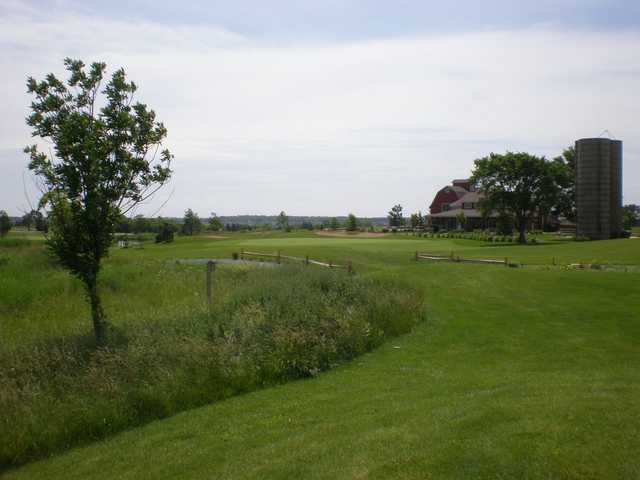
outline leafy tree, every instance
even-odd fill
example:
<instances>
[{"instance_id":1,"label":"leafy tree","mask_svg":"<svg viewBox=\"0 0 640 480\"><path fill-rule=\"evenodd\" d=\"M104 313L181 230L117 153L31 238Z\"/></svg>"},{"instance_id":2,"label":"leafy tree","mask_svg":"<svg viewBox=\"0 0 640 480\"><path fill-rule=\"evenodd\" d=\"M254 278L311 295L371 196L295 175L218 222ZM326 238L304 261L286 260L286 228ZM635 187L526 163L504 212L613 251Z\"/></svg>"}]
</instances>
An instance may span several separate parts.
<instances>
[{"instance_id":1,"label":"leafy tree","mask_svg":"<svg viewBox=\"0 0 640 480\"><path fill-rule=\"evenodd\" d=\"M550 213L560 216L564 216L571 221L575 221L577 215L575 197L576 156L574 147L569 147L563 151L562 155L558 156L553 159L553 164L555 176L560 190L554 204L546 207L549 212L542 212L543 214Z\"/></svg>"},{"instance_id":2,"label":"leafy tree","mask_svg":"<svg viewBox=\"0 0 640 480\"><path fill-rule=\"evenodd\" d=\"M354 214L350 213L347 218L346 225L346 230L349 231L353 232L357 230L358 228L358 222L356 217Z\"/></svg>"},{"instance_id":3,"label":"leafy tree","mask_svg":"<svg viewBox=\"0 0 640 480\"><path fill-rule=\"evenodd\" d=\"M630 204L623 206L623 227L628 230L637 225L640 220L640 206L633 204Z\"/></svg>"},{"instance_id":4,"label":"leafy tree","mask_svg":"<svg viewBox=\"0 0 640 480\"><path fill-rule=\"evenodd\" d=\"M170 223L165 221L160 224L159 230L155 238L155 243L168 243L173 242L174 238L175 227Z\"/></svg>"},{"instance_id":5,"label":"leafy tree","mask_svg":"<svg viewBox=\"0 0 640 480\"><path fill-rule=\"evenodd\" d=\"M290 231L289 221L288 217L284 211L281 211L277 219L277 225L279 229L287 231L287 232Z\"/></svg>"},{"instance_id":6,"label":"leafy tree","mask_svg":"<svg viewBox=\"0 0 640 480\"><path fill-rule=\"evenodd\" d=\"M8 234L12 227L12 223L10 218L7 213L3 210L0 210L0 237L4 237Z\"/></svg>"},{"instance_id":7,"label":"leafy tree","mask_svg":"<svg viewBox=\"0 0 640 480\"><path fill-rule=\"evenodd\" d=\"M21 224L26 227L28 231L30 231L35 222L34 220L35 220L33 216L32 211L31 211L24 214L21 219Z\"/></svg>"},{"instance_id":8,"label":"leafy tree","mask_svg":"<svg viewBox=\"0 0 640 480\"><path fill-rule=\"evenodd\" d=\"M467 222L467 219L463 210L461 209L459 213L456 216L456 218L459 228L464 230Z\"/></svg>"},{"instance_id":9,"label":"leafy tree","mask_svg":"<svg viewBox=\"0 0 640 480\"><path fill-rule=\"evenodd\" d=\"M538 157L522 152L517 153L508 152L504 154L491 153L488 157L475 160L475 165L471 180L484 195L482 202L482 208L513 216L519 232L519 243L526 243L526 226L543 207L556 204L561 188L558 183L557 174L554 164L543 157Z\"/></svg>"},{"instance_id":10,"label":"leafy tree","mask_svg":"<svg viewBox=\"0 0 640 480\"><path fill-rule=\"evenodd\" d=\"M189 236L200 233L202 229L202 223L197 213L194 213L190 208L185 211L185 214L183 219L182 230L182 234Z\"/></svg>"},{"instance_id":11,"label":"leafy tree","mask_svg":"<svg viewBox=\"0 0 640 480\"><path fill-rule=\"evenodd\" d=\"M336 230L340 228L340 224L337 218L336 217L332 217L330 221L329 228L332 230Z\"/></svg>"},{"instance_id":12,"label":"leafy tree","mask_svg":"<svg viewBox=\"0 0 640 480\"><path fill-rule=\"evenodd\" d=\"M219 231L223 230L224 227L223 227L222 223L216 213L212 212L209 221L208 229L211 231Z\"/></svg>"},{"instance_id":13,"label":"leafy tree","mask_svg":"<svg viewBox=\"0 0 640 480\"><path fill-rule=\"evenodd\" d=\"M132 228L133 232L137 234L145 232L149 230L149 221L142 215L136 215L132 222Z\"/></svg>"},{"instance_id":14,"label":"leafy tree","mask_svg":"<svg viewBox=\"0 0 640 480\"><path fill-rule=\"evenodd\" d=\"M314 229L313 223L310 221L306 220L302 222L301 227L303 229L308 230L310 231Z\"/></svg>"},{"instance_id":15,"label":"leafy tree","mask_svg":"<svg viewBox=\"0 0 640 480\"><path fill-rule=\"evenodd\" d=\"M172 155L168 150L160 150L167 132L163 124L157 121L154 112L141 103L133 101L136 85L127 81L124 69L118 69L102 87L107 64L94 63L87 69L82 61L66 59L65 65L70 77L65 83L51 73L40 83L30 76L27 82L28 92L34 96L27 124L33 128L32 135L43 139L55 147L51 155L42 153L35 144L24 149L30 158L29 168L41 178L45 193L40 202L41 207L48 206L50 225L47 244L63 266L83 282L91 310L95 336L98 343L105 343L107 329L97 283L102 260L108 253L120 216L147 199L169 180Z\"/></svg>"},{"instance_id":16,"label":"leafy tree","mask_svg":"<svg viewBox=\"0 0 640 480\"><path fill-rule=\"evenodd\" d=\"M397 204L392 207L392 209L388 213L387 219L388 217L389 226L402 226L405 224L405 220L403 217L403 209L401 205Z\"/></svg>"}]
</instances>

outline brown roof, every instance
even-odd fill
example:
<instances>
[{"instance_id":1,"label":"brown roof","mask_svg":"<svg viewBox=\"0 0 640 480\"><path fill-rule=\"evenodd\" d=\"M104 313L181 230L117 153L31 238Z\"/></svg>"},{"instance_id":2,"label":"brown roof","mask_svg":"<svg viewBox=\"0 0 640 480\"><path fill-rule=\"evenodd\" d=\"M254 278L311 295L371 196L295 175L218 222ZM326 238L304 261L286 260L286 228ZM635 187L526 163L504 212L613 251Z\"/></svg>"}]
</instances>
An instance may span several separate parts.
<instances>
[{"instance_id":1,"label":"brown roof","mask_svg":"<svg viewBox=\"0 0 640 480\"><path fill-rule=\"evenodd\" d=\"M456 201L450 204L452 208L463 206L462 203L477 203L485 196L480 192L476 191L472 191L467 193Z\"/></svg>"}]
</instances>

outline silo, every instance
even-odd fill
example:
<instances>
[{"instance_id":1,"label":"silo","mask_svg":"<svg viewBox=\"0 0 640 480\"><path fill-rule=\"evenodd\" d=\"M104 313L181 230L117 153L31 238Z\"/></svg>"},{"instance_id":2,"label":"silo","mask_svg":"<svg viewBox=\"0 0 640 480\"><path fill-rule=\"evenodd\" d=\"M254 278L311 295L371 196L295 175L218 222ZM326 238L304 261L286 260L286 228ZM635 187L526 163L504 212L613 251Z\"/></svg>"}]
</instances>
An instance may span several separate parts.
<instances>
[{"instance_id":1,"label":"silo","mask_svg":"<svg viewBox=\"0 0 640 480\"><path fill-rule=\"evenodd\" d=\"M620 237L623 229L622 218L622 142L618 140L612 140L610 147L610 218L611 222L610 233L613 238Z\"/></svg>"},{"instance_id":2,"label":"silo","mask_svg":"<svg viewBox=\"0 0 640 480\"><path fill-rule=\"evenodd\" d=\"M587 138L576 141L576 197L577 219L577 235L593 239L606 239L619 235L621 230L622 142L603 138Z\"/></svg>"}]
</instances>

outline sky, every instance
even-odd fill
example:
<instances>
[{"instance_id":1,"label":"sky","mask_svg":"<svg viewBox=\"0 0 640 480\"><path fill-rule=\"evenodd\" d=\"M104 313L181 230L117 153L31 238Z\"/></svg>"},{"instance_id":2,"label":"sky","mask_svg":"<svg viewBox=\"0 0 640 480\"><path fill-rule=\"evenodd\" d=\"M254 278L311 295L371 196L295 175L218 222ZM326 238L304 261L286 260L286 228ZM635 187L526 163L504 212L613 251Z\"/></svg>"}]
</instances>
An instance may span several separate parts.
<instances>
[{"instance_id":1,"label":"sky","mask_svg":"<svg viewBox=\"0 0 640 480\"><path fill-rule=\"evenodd\" d=\"M0 208L16 216L38 201L22 148L34 142L24 121L31 101L24 84L29 75L41 80L50 71L64 79L63 58L106 62L110 73L121 66L139 87L136 98L152 107L168 129L166 145L175 156L172 182L136 212L148 215L179 216L189 207L202 216L246 214L334 215L383 216L397 202L408 212L426 211L437 190L456 178L467 178L475 160L492 152L523 151L552 158L579 138L604 135L624 141L624 203L640 203L640 94L640 2L591 0L487 1L278 0L190 1L141 0L83 1L0 0Z\"/></svg>"}]
</instances>

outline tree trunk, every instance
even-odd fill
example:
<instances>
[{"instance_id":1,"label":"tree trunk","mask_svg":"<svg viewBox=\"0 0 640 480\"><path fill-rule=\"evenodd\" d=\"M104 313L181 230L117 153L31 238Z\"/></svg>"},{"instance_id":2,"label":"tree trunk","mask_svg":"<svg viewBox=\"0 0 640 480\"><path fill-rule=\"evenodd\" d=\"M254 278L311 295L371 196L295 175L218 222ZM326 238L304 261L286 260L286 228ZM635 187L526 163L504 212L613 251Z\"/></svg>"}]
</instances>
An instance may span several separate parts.
<instances>
[{"instance_id":1,"label":"tree trunk","mask_svg":"<svg viewBox=\"0 0 640 480\"><path fill-rule=\"evenodd\" d=\"M521 218L518 223L519 229L519 243L522 244L526 244L527 242L526 235L527 219L525 218Z\"/></svg>"},{"instance_id":2,"label":"tree trunk","mask_svg":"<svg viewBox=\"0 0 640 480\"><path fill-rule=\"evenodd\" d=\"M95 337L98 345L104 344L106 335L106 324L104 314L99 296L97 290L97 281L95 279L89 281L86 287L87 289L87 294L89 298L93 323Z\"/></svg>"}]
</instances>

